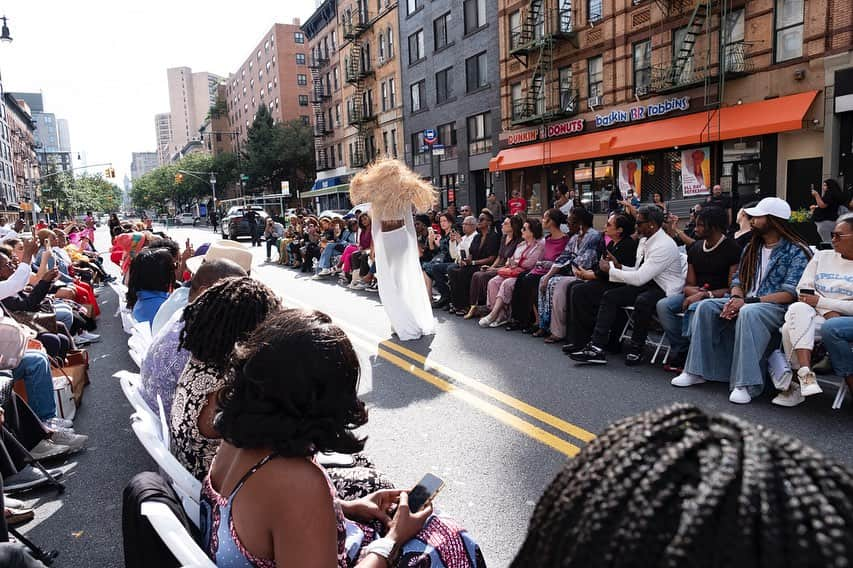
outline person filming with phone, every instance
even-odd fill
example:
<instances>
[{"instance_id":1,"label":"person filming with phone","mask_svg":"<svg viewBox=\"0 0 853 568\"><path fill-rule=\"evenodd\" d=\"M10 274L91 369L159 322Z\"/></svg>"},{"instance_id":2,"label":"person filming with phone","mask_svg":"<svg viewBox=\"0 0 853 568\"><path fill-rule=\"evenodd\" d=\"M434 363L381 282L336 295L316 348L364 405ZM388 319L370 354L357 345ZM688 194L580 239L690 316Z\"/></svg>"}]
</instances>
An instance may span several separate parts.
<instances>
[{"instance_id":1,"label":"person filming with phone","mask_svg":"<svg viewBox=\"0 0 853 568\"><path fill-rule=\"evenodd\" d=\"M431 501L443 483L429 474L412 490L383 490L352 501L340 501L329 478L314 456L319 452L356 453L364 448L365 440L352 431L368 422L365 404L358 398L359 360L346 334L321 312L290 309L271 316L243 343L237 345L231 360L231 376L218 398L219 411L213 424L224 439L201 489L201 545L218 567L269 566L311 568L347 567L380 568L415 565L454 568L480 568L485 566L480 549L460 526L433 514ZM280 372L285 365L289 369L286 378Z\"/></svg>"},{"instance_id":2,"label":"person filming with phone","mask_svg":"<svg viewBox=\"0 0 853 568\"><path fill-rule=\"evenodd\" d=\"M786 374L789 385L772 400L774 404L791 407L802 403L806 397L822 392L810 363L815 341L819 335L828 352L833 370L845 379L848 385L853 390L853 355L849 345L853 338L853 235L853 215L837 222L830 235L833 249L818 251L812 258L799 281L797 301L787 309L781 331L785 356L791 367L796 370L796 377L789 370Z\"/></svg>"}]
</instances>

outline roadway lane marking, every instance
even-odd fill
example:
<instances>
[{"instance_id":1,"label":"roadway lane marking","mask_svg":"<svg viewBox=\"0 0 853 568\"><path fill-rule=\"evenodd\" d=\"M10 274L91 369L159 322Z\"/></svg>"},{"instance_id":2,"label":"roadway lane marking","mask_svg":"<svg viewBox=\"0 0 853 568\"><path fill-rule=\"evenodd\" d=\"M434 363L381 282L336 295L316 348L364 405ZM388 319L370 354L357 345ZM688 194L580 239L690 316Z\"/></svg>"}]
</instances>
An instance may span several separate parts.
<instances>
[{"instance_id":1,"label":"roadway lane marking","mask_svg":"<svg viewBox=\"0 0 853 568\"><path fill-rule=\"evenodd\" d=\"M418 362L423 365L425 369L433 369L459 383L467 386L533 418L549 425L571 436L584 442L590 442L595 438L595 434L559 418L512 396L478 381L437 362L429 360L422 355L399 345L391 340L385 340L378 345L383 348L389 348Z\"/></svg>"},{"instance_id":2,"label":"roadway lane marking","mask_svg":"<svg viewBox=\"0 0 853 568\"><path fill-rule=\"evenodd\" d=\"M425 371L412 363L379 347L378 356L406 372L467 403L484 413L569 457L575 457L580 451L579 447L552 434L460 388L455 385Z\"/></svg>"},{"instance_id":3,"label":"roadway lane marking","mask_svg":"<svg viewBox=\"0 0 853 568\"><path fill-rule=\"evenodd\" d=\"M555 436L481 399L430 373L426 369L431 368L461 384L488 396L516 410L584 442L588 442L595 438L594 434L507 394L436 362L427 360L428 358L388 340L384 340L337 316L330 317L348 333L352 341L368 351L446 392L450 392L490 415L566 455L573 456L578 452L578 447ZM390 353L387 349L394 350L424 366L424 370ZM306 309L316 309L304 302L287 297L284 301Z\"/></svg>"}]
</instances>

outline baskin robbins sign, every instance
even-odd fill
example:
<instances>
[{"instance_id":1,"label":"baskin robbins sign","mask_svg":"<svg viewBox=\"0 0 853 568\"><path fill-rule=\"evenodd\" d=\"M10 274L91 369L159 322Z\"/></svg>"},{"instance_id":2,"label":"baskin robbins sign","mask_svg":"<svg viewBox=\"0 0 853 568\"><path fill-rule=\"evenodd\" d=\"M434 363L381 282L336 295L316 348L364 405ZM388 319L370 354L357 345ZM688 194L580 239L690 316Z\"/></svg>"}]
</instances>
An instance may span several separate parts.
<instances>
[{"instance_id":1,"label":"baskin robbins sign","mask_svg":"<svg viewBox=\"0 0 853 568\"><path fill-rule=\"evenodd\" d=\"M580 119L574 119L541 127L537 129L524 131L515 133L510 133L507 138L507 144L512 145L527 143L542 139L546 139L561 136L578 133L584 130L584 120Z\"/></svg>"},{"instance_id":2,"label":"baskin robbins sign","mask_svg":"<svg viewBox=\"0 0 853 568\"><path fill-rule=\"evenodd\" d=\"M620 109L614 110L606 114L596 115L595 120L595 124L596 128L602 128L612 126L621 123L631 122L659 117L677 111L685 111L689 109L689 97L684 97L667 99L660 102L647 105L637 106L627 109Z\"/></svg>"}]
</instances>

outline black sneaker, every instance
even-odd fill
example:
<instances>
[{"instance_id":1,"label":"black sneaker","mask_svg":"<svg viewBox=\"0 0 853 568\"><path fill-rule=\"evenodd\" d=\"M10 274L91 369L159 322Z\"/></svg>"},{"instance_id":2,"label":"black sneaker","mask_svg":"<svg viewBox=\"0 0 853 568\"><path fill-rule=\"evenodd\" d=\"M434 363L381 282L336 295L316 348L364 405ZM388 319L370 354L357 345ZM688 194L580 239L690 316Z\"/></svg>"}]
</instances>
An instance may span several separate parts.
<instances>
[{"instance_id":1,"label":"black sneaker","mask_svg":"<svg viewBox=\"0 0 853 568\"><path fill-rule=\"evenodd\" d=\"M583 347L583 345L572 343L570 343L565 345L561 348L564 354L569 355L575 352L580 351Z\"/></svg>"},{"instance_id":2,"label":"black sneaker","mask_svg":"<svg viewBox=\"0 0 853 568\"><path fill-rule=\"evenodd\" d=\"M594 345L589 343L579 351L570 354L570 358L576 362L596 364L606 364L607 362L605 353L603 349Z\"/></svg>"}]
</instances>

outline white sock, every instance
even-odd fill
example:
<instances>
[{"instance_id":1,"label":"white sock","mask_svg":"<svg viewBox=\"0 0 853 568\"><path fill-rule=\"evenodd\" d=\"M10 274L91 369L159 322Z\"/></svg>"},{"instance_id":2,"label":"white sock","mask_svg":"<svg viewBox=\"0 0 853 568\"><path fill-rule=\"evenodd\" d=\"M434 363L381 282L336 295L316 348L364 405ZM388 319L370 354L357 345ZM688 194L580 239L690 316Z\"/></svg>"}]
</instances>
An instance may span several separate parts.
<instances>
[{"instance_id":1,"label":"white sock","mask_svg":"<svg viewBox=\"0 0 853 568\"><path fill-rule=\"evenodd\" d=\"M799 368L797 372L798 376L799 377L803 377L810 372L810 368L808 366L804 366Z\"/></svg>"}]
</instances>

